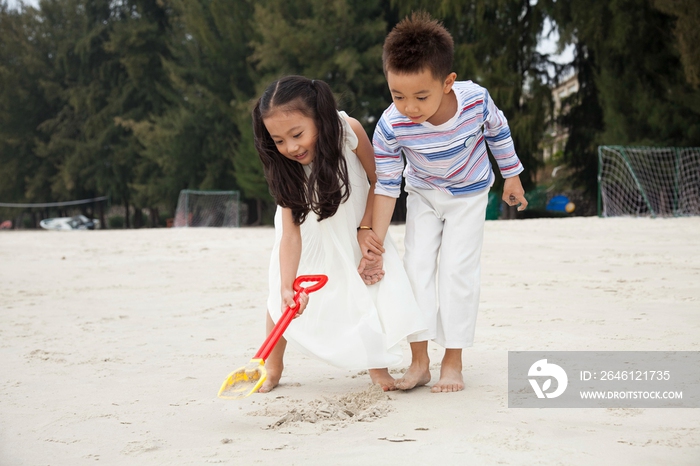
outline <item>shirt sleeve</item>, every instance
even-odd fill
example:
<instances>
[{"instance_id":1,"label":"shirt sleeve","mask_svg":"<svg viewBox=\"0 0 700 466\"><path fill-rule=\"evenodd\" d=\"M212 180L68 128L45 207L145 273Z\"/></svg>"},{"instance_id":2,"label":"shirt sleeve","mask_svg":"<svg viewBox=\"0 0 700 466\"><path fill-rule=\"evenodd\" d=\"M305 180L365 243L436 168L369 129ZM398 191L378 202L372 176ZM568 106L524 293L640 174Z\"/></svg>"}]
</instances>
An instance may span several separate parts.
<instances>
[{"instance_id":1,"label":"shirt sleeve","mask_svg":"<svg viewBox=\"0 0 700 466\"><path fill-rule=\"evenodd\" d=\"M485 89L484 108L484 133L485 139L498 165L500 172L504 178L514 177L524 171L522 164L517 156L508 123L502 111L498 109L493 102L489 93Z\"/></svg>"},{"instance_id":2,"label":"shirt sleeve","mask_svg":"<svg viewBox=\"0 0 700 466\"><path fill-rule=\"evenodd\" d=\"M398 198L401 190L401 182L404 165L404 161L402 152L394 133L393 129L386 117L382 115L375 129L373 137L373 145L375 157L377 181L375 189L375 194Z\"/></svg>"}]
</instances>

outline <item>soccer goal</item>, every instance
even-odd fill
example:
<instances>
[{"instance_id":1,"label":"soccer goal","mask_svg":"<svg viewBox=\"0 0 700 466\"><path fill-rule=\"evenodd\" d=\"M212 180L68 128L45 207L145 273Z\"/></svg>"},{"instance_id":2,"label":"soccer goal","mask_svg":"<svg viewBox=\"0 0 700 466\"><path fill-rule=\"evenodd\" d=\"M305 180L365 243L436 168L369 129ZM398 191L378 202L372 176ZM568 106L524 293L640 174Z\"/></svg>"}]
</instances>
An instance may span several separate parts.
<instances>
[{"instance_id":1,"label":"soccer goal","mask_svg":"<svg viewBox=\"0 0 700 466\"><path fill-rule=\"evenodd\" d=\"M700 148L669 148L610 146L600 146L598 150L599 163L598 182L598 215L604 217L617 216L643 216L660 217L700 215Z\"/></svg>"},{"instance_id":2,"label":"soccer goal","mask_svg":"<svg viewBox=\"0 0 700 466\"><path fill-rule=\"evenodd\" d=\"M240 193L236 191L212 191L182 190L179 195L173 227L240 227Z\"/></svg>"}]
</instances>

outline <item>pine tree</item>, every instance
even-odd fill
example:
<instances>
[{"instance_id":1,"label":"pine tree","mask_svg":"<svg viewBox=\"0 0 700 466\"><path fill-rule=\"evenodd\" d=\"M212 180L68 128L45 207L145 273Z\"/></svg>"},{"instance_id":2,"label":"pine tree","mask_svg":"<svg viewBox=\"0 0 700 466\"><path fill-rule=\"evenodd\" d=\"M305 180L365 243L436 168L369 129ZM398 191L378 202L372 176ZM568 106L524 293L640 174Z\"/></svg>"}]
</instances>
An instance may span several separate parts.
<instances>
[{"instance_id":1,"label":"pine tree","mask_svg":"<svg viewBox=\"0 0 700 466\"><path fill-rule=\"evenodd\" d=\"M131 0L122 4L118 11L121 20L116 22L104 49L117 56L125 74L117 94L111 104L115 124L123 130L129 128L128 122L139 122L165 113L176 96L162 62L171 57L168 41L171 27L170 22L173 12L162 0ZM134 135L127 131L121 136L124 158L133 158L134 164L131 179L128 183L129 191L134 207L134 227L143 226L144 222L141 216L142 208L150 208L152 224L158 225L159 207L162 203L161 193L156 187L163 175L157 164L143 155L143 148Z\"/></svg>"},{"instance_id":2,"label":"pine tree","mask_svg":"<svg viewBox=\"0 0 700 466\"><path fill-rule=\"evenodd\" d=\"M677 46L685 72L687 82L696 89L700 88L700 46L699 48L700 38L700 2L693 0L653 0L653 6L662 12L670 15L676 18L674 30L677 41Z\"/></svg>"},{"instance_id":3,"label":"pine tree","mask_svg":"<svg viewBox=\"0 0 700 466\"><path fill-rule=\"evenodd\" d=\"M35 113L40 120L32 153L42 162L27 184L26 195L29 199L61 200L110 195L113 201L122 202L128 213L131 202L137 200L136 219L140 224L140 208L157 200L137 195L134 185L138 173L148 170L139 154L140 146L128 128L116 122L140 120L153 113L163 112L167 105L167 79L159 60L167 51L161 38L167 33L167 15L164 7L157 0L111 2L107 0L76 0L56 1L46 0L41 3L39 11L31 9L23 14L37 25L32 44L34 55L43 58L45 65L39 82L41 92L34 92L49 104L49 111ZM128 214L125 222L128 227L130 219Z\"/></svg>"},{"instance_id":4,"label":"pine tree","mask_svg":"<svg viewBox=\"0 0 700 466\"><path fill-rule=\"evenodd\" d=\"M252 41L253 52L249 60L254 66L258 95L271 82L285 75L295 74L326 81L336 95L340 108L359 120L371 137L375 125L381 114L391 101L381 67L381 49L387 29L386 16L392 12L387 1L367 0L340 0L329 2L322 0L266 0L256 3L253 24L256 34ZM245 178L239 175L240 186L245 186L255 180L254 189L258 192L267 191L262 174L262 168L252 145L252 134L248 133L242 137L236 169L248 174ZM240 124L250 120L249 112L241 117Z\"/></svg>"},{"instance_id":5,"label":"pine tree","mask_svg":"<svg viewBox=\"0 0 700 466\"><path fill-rule=\"evenodd\" d=\"M249 215L249 219L257 224L263 223L265 217L269 218L273 217L266 212L266 208L274 206L274 202L268 188L264 175L263 167L254 145L254 139L251 122L251 114L248 103L241 103L233 110L236 110L235 122L239 131L240 137L234 149L233 167L236 180L245 197L251 200L251 205L255 207L255 215Z\"/></svg>"},{"instance_id":6,"label":"pine tree","mask_svg":"<svg viewBox=\"0 0 700 466\"><path fill-rule=\"evenodd\" d=\"M388 26L384 18L385 5L375 0L339 0L331 2L323 0L266 0L256 3L254 22L258 36L253 42L254 51L251 59L260 78L258 92L262 91L269 83L284 75L295 74L326 81L337 95L341 108L360 121L371 134L379 117L390 101L381 66L381 49Z\"/></svg>"},{"instance_id":7,"label":"pine tree","mask_svg":"<svg viewBox=\"0 0 700 466\"><path fill-rule=\"evenodd\" d=\"M247 170L254 174L257 167L237 162L240 157L244 158L247 150L241 141L245 134L251 132L250 117L244 106L254 95L253 81L247 59L250 53L252 2L240 1L177 0L173 2L172 33L169 38L171 57L163 61L176 96L165 112L131 126L143 148L142 155L155 163L162 174L161 178L149 180L148 186L159 193L172 210L180 189L241 189L244 196L253 200L260 199L260 191L250 187L256 177L248 174ZM258 185L264 185L264 178L258 177ZM247 117L240 119L241 110Z\"/></svg>"},{"instance_id":8,"label":"pine tree","mask_svg":"<svg viewBox=\"0 0 700 466\"><path fill-rule=\"evenodd\" d=\"M573 0L569 2L550 2L550 11L560 30L563 43L577 43L575 66L583 85L578 96L573 97L571 113L563 122L571 132L564 152L569 164L575 171L576 179L592 197L597 192L597 145L700 146L700 102L698 91L692 88L680 60L679 47L674 31L674 19L655 9L649 0L624 0L616 2Z\"/></svg>"},{"instance_id":9,"label":"pine tree","mask_svg":"<svg viewBox=\"0 0 700 466\"><path fill-rule=\"evenodd\" d=\"M9 10L4 2L0 6L0 178L0 198L7 202L46 202L54 199L51 187L56 173L57 161L38 152L37 147L48 141L48 135L40 129L42 123L57 113L62 105L61 93L57 83L61 79L60 74L55 72L55 63L59 60L58 49L68 33L65 29L74 18L68 18L55 2L47 2L45 6L51 15L43 15L36 9Z\"/></svg>"}]
</instances>

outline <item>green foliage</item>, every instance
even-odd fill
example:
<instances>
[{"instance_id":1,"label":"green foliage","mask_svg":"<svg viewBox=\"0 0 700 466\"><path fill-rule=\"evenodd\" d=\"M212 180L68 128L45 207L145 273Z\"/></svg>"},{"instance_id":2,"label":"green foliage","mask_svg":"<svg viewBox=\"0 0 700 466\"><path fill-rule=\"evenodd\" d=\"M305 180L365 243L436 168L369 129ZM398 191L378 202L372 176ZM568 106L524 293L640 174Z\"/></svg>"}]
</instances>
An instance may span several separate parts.
<instances>
[{"instance_id":1,"label":"green foliage","mask_svg":"<svg viewBox=\"0 0 700 466\"><path fill-rule=\"evenodd\" d=\"M24 82L35 87L28 95L40 100L46 111L37 111L26 117L14 113L14 117L32 130L24 138L25 144L31 144L31 155L26 158L28 164L35 160L27 176L23 192L12 197L38 201L74 199L110 194L113 202L123 202L127 207L134 201L141 206L153 206L159 199L139 197L132 187L139 173L150 171L143 165L149 161L139 156L140 146L126 127L116 124L115 120L140 120L151 114L162 112L168 107L168 83L160 59L169 52L164 41L168 32L167 10L154 0L111 2L107 0L46 0L41 2L39 10L29 8L20 15L26 25L23 39L31 44L25 55L35 66L26 66ZM38 67L39 74L26 76Z\"/></svg>"},{"instance_id":2,"label":"green foliage","mask_svg":"<svg viewBox=\"0 0 700 466\"><path fill-rule=\"evenodd\" d=\"M601 144L700 145L700 81L698 47L699 2L692 0L568 0L458 0L259 0L41 0L38 7L13 10L0 0L0 199L6 202L47 202L109 195L112 202L126 206L125 227L143 223L142 209L148 209L157 222L158 212L173 211L180 189L238 189L258 213L250 218L266 222L273 206L253 142L250 117L252 103L267 84L285 74L299 74L327 81L337 94L341 108L361 121L369 134L390 100L381 66L381 48L386 33L405 15L421 7L444 21L456 42L455 67L459 79L471 79L486 87L509 121L517 151L527 170L522 180L528 189L538 164L539 146L551 108L549 59L535 50L547 17L556 21L562 44L575 43L580 91L567 101L570 111L561 118L570 136L563 156L578 185L596 192L596 148Z\"/></svg>"},{"instance_id":3,"label":"green foliage","mask_svg":"<svg viewBox=\"0 0 700 466\"><path fill-rule=\"evenodd\" d=\"M57 77L53 71L53 64L57 59L53 45L62 31L54 31L53 24L43 20L35 9L28 9L21 12L8 9L5 2L0 7L0 180L0 198L6 202L41 201L52 198L51 181L56 174L55 164L38 151L37 145L46 140L46 136L38 129L42 122L59 112L56 83Z\"/></svg>"},{"instance_id":4,"label":"green foliage","mask_svg":"<svg viewBox=\"0 0 700 466\"><path fill-rule=\"evenodd\" d=\"M250 120L240 129L237 122L237 98L246 101L253 96L251 71L245 60L250 53L248 45L252 34L249 25L252 7L250 2L178 0L172 3L171 32L168 41L169 56L161 57L174 97L165 110L140 121L125 121L121 123L132 130L142 148L140 155L154 166L143 173L142 182L134 186L139 192L159 198L169 211L174 209L179 191L183 189L238 189L234 160L241 135L250 132ZM256 190L251 195L244 189L244 195L257 196Z\"/></svg>"},{"instance_id":5,"label":"green foliage","mask_svg":"<svg viewBox=\"0 0 700 466\"><path fill-rule=\"evenodd\" d=\"M249 130L251 121L251 114L248 104L241 103L235 109L235 123L241 131L239 139L234 150L233 166L235 178L245 197L253 199L260 199L265 201L272 202L268 187L264 177L263 167L254 145L254 139L252 130Z\"/></svg>"},{"instance_id":6,"label":"green foliage","mask_svg":"<svg viewBox=\"0 0 700 466\"><path fill-rule=\"evenodd\" d=\"M110 216L108 219L108 227L111 229L120 229L124 227L124 218L125 217L116 215L114 216Z\"/></svg>"},{"instance_id":7,"label":"green foliage","mask_svg":"<svg viewBox=\"0 0 700 466\"><path fill-rule=\"evenodd\" d=\"M387 29L382 2L374 0L267 0L256 3L254 20L257 36L253 41L253 52L251 59L260 78L257 91L261 92L269 83L284 75L297 74L326 81L337 94L341 108L360 121L371 134L375 123L390 101L381 66L381 49Z\"/></svg>"},{"instance_id":8,"label":"green foliage","mask_svg":"<svg viewBox=\"0 0 700 466\"><path fill-rule=\"evenodd\" d=\"M597 192L597 145L698 146L700 142L700 94L690 86L679 57L678 44L673 34L674 19L653 8L649 0L621 0L614 2L599 0L573 0L569 2L550 2L550 12L559 26L563 42L576 43L575 65L581 85L578 95L572 98L571 112L562 119L570 133L565 152L568 163L573 168L576 179L591 197ZM655 2L669 7L677 2ZM695 5L685 11L698 10Z\"/></svg>"},{"instance_id":9,"label":"green foliage","mask_svg":"<svg viewBox=\"0 0 700 466\"><path fill-rule=\"evenodd\" d=\"M674 32L677 39L677 46L684 69L687 82L696 89L700 88L700 47L698 47L700 40L700 2L693 0L653 0L653 6L662 12L670 15L676 18Z\"/></svg>"}]
</instances>

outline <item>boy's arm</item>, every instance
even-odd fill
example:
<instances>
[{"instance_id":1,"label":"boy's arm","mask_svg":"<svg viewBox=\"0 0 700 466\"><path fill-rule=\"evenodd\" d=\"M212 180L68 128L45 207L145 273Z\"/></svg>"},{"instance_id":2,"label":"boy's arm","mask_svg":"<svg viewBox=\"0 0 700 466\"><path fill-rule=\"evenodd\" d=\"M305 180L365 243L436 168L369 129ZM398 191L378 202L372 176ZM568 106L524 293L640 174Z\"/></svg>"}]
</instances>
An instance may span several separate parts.
<instances>
[{"instance_id":1,"label":"boy's arm","mask_svg":"<svg viewBox=\"0 0 700 466\"><path fill-rule=\"evenodd\" d=\"M377 177L377 182L375 194L396 198L400 195L404 166L404 160L402 151L393 129L385 113L380 119L375 129L372 142L374 151Z\"/></svg>"},{"instance_id":2,"label":"boy's arm","mask_svg":"<svg viewBox=\"0 0 700 466\"><path fill-rule=\"evenodd\" d=\"M373 229L375 233L383 243L386 237L395 206L396 202L396 198L383 195L375 195L374 202L373 225Z\"/></svg>"},{"instance_id":3,"label":"boy's arm","mask_svg":"<svg viewBox=\"0 0 700 466\"><path fill-rule=\"evenodd\" d=\"M296 278L301 255L302 244L300 227L294 223L291 209L287 208L282 208L282 221L283 229L281 238L279 255L280 265L281 292L282 310L288 306L292 308L296 305L293 298L295 293L293 289L293 283ZM300 298L300 307L296 315L301 314L306 306L307 295L303 292Z\"/></svg>"},{"instance_id":4,"label":"boy's arm","mask_svg":"<svg viewBox=\"0 0 700 466\"><path fill-rule=\"evenodd\" d=\"M515 150L507 120L501 110L494 104L488 91L484 89L484 133L485 139L498 165L500 172L504 178L504 188L502 200L510 206L519 205L518 210L522 211L527 207L528 203L524 196L524 191L519 176L524 170Z\"/></svg>"},{"instance_id":5,"label":"boy's arm","mask_svg":"<svg viewBox=\"0 0 700 466\"><path fill-rule=\"evenodd\" d=\"M364 228L357 231L357 239L362 255L357 271L366 285L371 285L380 281L384 275L382 255L384 251L383 244L373 230ZM364 214L358 226L372 227L373 219L373 212L374 190L376 186L376 173L373 148L364 129L356 119L349 117L345 117L359 141L355 152L365 172L370 183Z\"/></svg>"},{"instance_id":6,"label":"boy's arm","mask_svg":"<svg viewBox=\"0 0 700 466\"><path fill-rule=\"evenodd\" d=\"M375 129L372 142L372 150L376 175L376 184L371 194L373 198L372 222L369 226L382 244L386 236L396 200L399 196L404 164L403 155L392 128L386 116L386 112L380 118Z\"/></svg>"},{"instance_id":7,"label":"boy's arm","mask_svg":"<svg viewBox=\"0 0 700 466\"><path fill-rule=\"evenodd\" d=\"M392 127L385 113L380 119L375 129L373 137L373 145L377 169L377 187L375 191L373 215L373 229L381 241L385 240L396 202L400 194L404 165L403 154Z\"/></svg>"}]
</instances>

